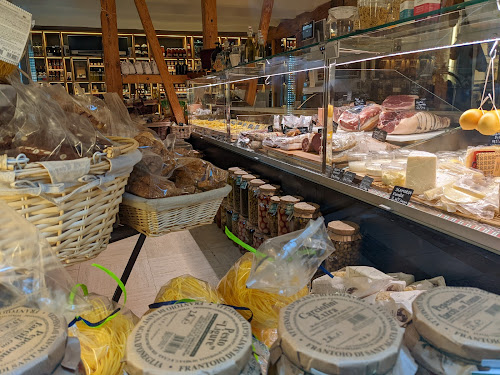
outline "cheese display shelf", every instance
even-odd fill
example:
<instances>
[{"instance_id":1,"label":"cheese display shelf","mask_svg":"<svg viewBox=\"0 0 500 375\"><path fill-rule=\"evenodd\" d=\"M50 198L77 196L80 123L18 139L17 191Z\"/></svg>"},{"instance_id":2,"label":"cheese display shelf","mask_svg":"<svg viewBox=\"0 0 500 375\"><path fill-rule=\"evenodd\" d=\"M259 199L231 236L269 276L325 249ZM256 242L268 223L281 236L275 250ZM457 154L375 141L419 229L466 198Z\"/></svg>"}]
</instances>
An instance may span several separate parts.
<instances>
[{"instance_id":1,"label":"cheese display shelf","mask_svg":"<svg viewBox=\"0 0 500 375\"><path fill-rule=\"evenodd\" d=\"M491 80L499 81L499 66L496 51L500 33L500 9L493 0L475 0L366 30L359 30L349 34L225 70L188 82L189 122L195 126L194 134L217 146L308 180L496 253L500 253L500 218L499 214L500 150L488 145L496 143L493 134L500 131L500 124L481 122L480 132L466 122L466 131L458 123L464 111L482 106L485 113L492 108L492 101L500 95ZM413 191L413 195L398 200L396 193L390 198L395 185ZM374 180L368 189L361 182L358 177L368 176Z\"/></svg>"}]
</instances>

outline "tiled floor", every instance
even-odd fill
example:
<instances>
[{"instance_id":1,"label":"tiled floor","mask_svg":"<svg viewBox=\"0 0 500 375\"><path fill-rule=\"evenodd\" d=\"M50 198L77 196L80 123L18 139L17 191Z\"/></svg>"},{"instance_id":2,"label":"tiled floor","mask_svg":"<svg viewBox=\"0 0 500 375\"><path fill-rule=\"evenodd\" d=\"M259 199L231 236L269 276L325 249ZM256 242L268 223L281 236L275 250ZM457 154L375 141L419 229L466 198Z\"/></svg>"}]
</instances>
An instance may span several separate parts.
<instances>
[{"instance_id":1,"label":"tiled floor","mask_svg":"<svg viewBox=\"0 0 500 375\"><path fill-rule=\"evenodd\" d=\"M214 224L196 228L190 231L175 232L161 237L153 238L147 238L126 286L128 296L126 306L140 317L148 309L148 305L153 302L158 290L172 278L186 274L190 274L208 282L215 286L220 279L240 256L238 248L233 245L216 225ZM97 263L111 270L120 278L139 235L113 243L95 259L72 266L67 269L76 282L86 284L90 292L94 292L111 298L117 285L106 273L90 265Z\"/></svg>"}]
</instances>

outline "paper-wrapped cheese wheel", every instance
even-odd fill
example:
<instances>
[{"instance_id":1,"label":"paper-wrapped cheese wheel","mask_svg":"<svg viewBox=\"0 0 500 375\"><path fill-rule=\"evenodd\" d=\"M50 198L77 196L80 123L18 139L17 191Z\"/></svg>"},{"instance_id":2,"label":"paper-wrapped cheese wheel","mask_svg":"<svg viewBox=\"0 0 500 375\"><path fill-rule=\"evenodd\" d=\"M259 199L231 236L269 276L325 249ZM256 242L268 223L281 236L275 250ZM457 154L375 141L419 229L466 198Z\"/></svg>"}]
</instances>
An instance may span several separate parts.
<instances>
[{"instance_id":1,"label":"paper-wrapped cheese wheel","mask_svg":"<svg viewBox=\"0 0 500 375\"><path fill-rule=\"evenodd\" d=\"M460 287L438 287L418 296L413 303L414 325L419 334L427 341L440 350L465 359L479 362L484 359L500 359L500 296L476 288Z\"/></svg>"},{"instance_id":2,"label":"paper-wrapped cheese wheel","mask_svg":"<svg viewBox=\"0 0 500 375\"><path fill-rule=\"evenodd\" d=\"M0 311L0 374L8 373L28 375L35 375L52 374L64 357L66 348L67 336L67 325L64 318L52 313L33 308L19 307Z\"/></svg>"},{"instance_id":3,"label":"paper-wrapped cheese wheel","mask_svg":"<svg viewBox=\"0 0 500 375\"><path fill-rule=\"evenodd\" d=\"M128 338L126 352L126 370L129 375L135 375L139 374L150 375L186 374L197 375L239 375L252 358L252 340L250 324L237 312L231 307L200 302L189 303L164 306L143 317Z\"/></svg>"},{"instance_id":4,"label":"paper-wrapped cheese wheel","mask_svg":"<svg viewBox=\"0 0 500 375\"><path fill-rule=\"evenodd\" d=\"M301 369L310 372L314 369L328 374L348 374L352 375L365 374L386 374L394 367L403 338L403 330L398 326L397 322L382 309L357 298L346 295L310 295L298 300L281 310L278 331L281 349L288 360Z\"/></svg>"}]
</instances>

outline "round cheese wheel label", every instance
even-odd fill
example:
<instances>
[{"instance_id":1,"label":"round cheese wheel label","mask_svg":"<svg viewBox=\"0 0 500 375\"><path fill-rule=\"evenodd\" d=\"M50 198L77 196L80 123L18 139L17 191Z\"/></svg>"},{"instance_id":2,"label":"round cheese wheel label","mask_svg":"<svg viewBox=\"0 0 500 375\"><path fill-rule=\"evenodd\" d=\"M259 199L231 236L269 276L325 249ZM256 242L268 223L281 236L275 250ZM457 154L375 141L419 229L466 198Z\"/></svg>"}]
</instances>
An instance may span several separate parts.
<instances>
[{"instance_id":1,"label":"round cheese wheel label","mask_svg":"<svg viewBox=\"0 0 500 375\"><path fill-rule=\"evenodd\" d=\"M161 307L142 318L129 337L127 342L126 357L126 370L130 375L139 374L205 374L238 375L245 367L252 357L252 340L250 324L238 313L231 307L200 302L195 302Z\"/></svg>"},{"instance_id":2,"label":"round cheese wheel label","mask_svg":"<svg viewBox=\"0 0 500 375\"><path fill-rule=\"evenodd\" d=\"M278 331L283 352L293 364L307 371L316 370L331 374L347 373L352 374L384 374L391 370L396 361L403 335L403 331L394 319L387 314L383 309L351 296L327 295L310 295L294 302L281 311Z\"/></svg>"},{"instance_id":3,"label":"round cheese wheel label","mask_svg":"<svg viewBox=\"0 0 500 375\"><path fill-rule=\"evenodd\" d=\"M419 295L413 303L414 321L415 328L422 337L438 349L465 359L479 362L483 359L498 359L500 351L500 296L476 288L454 287L439 287Z\"/></svg>"},{"instance_id":4,"label":"round cheese wheel label","mask_svg":"<svg viewBox=\"0 0 500 375\"><path fill-rule=\"evenodd\" d=\"M29 374L51 374L62 360L64 356L67 337L67 324L63 318L51 313L32 308L22 307L0 311L0 374L8 373Z\"/></svg>"}]
</instances>

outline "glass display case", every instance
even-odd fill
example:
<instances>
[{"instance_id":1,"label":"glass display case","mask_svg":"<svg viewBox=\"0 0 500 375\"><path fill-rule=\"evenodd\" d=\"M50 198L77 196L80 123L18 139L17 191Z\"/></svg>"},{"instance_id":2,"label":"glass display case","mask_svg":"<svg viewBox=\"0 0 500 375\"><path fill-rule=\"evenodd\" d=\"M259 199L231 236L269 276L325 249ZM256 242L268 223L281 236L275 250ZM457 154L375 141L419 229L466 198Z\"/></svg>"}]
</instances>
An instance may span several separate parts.
<instances>
[{"instance_id":1,"label":"glass display case","mask_svg":"<svg viewBox=\"0 0 500 375\"><path fill-rule=\"evenodd\" d=\"M499 211L500 155L500 133L500 116L492 110L499 104L497 43L500 38L500 4L491 0L475 0L349 34L218 72L188 82L189 123L194 126L194 132L215 145L321 185L496 253L500 253L500 220ZM463 112L482 107L480 111Z\"/></svg>"}]
</instances>

